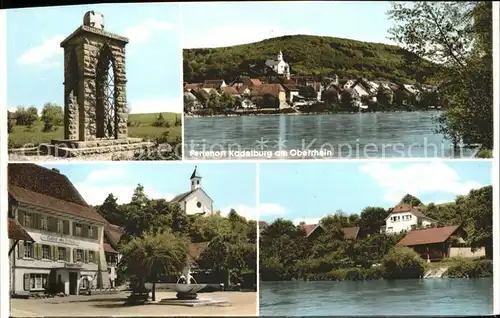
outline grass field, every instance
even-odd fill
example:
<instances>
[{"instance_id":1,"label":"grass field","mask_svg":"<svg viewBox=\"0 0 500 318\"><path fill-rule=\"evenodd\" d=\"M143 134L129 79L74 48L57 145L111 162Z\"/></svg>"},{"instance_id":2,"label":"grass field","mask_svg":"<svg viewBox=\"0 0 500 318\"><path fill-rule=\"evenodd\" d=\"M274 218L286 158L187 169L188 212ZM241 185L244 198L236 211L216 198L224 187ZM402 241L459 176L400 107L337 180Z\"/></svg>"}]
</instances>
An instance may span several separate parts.
<instances>
[{"instance_id":1,"label":"grass field","mask_svg":"<svg viewBox=\"0 0 500 318\"><path fill-rule=\"evenodd\" d=\"M170 127L156 127L152 125L160 113L150 113L148 114L129 114L129 118L128 136L140 138L153 141L165 131L169 131L168 141L172 142L181 138L182 134L182 126L174 126L176 118L181 118L182 114L172 113L162 113L165 121L169 122ZM34 146L44 143L48 143L53 139L64 139L64 126L58 126L54 131L46 132L42 132L43 123L39 120L31 129L26 126L20 126L14 125L13 132L9 134L9 148L20 148L30 144Z\"/></svg>"}]
</instances>

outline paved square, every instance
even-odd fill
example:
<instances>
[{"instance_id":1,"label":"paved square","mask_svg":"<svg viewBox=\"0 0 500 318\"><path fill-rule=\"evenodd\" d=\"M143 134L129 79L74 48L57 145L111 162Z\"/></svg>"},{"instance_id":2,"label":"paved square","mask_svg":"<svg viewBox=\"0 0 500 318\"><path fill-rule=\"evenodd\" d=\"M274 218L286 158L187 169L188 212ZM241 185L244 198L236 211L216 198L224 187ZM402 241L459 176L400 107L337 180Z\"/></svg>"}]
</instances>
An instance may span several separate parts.
<instances>
[{"instance_id":1,"label":"paved square","mask_svg":"<svg viewBox=\"0 0 500 318\"><path fill-rule=\"evenodd\" d=\"M129 294L123 292L118 294L104 295L78 296L59 297L44 299L11 299L11 317L38 317L43 316L60 317L83 316L105 317L134 316L225 316L233 315L250 316L258 315L256 307L256 301L257 293L253 292L226 292L200 293L198 298L209 298L215 300L228 300L231 304L221 307L217 306L197 307L192 307L150 304L134 306L128 306L124 305L125 300ZM175 293L171 292L157 292L156 295L157 300L175 297Z\"/></svg>"}]
</instances>

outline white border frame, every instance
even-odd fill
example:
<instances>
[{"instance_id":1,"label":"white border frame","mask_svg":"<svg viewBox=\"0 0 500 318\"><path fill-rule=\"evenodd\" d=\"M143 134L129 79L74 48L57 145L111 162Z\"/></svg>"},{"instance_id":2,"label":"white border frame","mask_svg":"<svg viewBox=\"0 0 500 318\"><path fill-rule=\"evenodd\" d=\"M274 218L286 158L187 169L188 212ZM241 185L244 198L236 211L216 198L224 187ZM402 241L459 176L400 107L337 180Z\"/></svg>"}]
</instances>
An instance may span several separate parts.
<instances>
[{"instance_id":1,"label":"white border frame","mask_svg":"<svg viewBox=\"0 0 500 318\"><path fill-rule=\"evenodd\" d=\"M493 98L494 138L492 166L493 180L493 314L500 314L500 219L499 210L500 206L499 191L499 158L499 132L500 124L499 120L500 92L499 87L500 83L499 70L499 56L500 50L499 46L500 6L499 2L495 1L492 3L493 37Z\"/></svg>"},{"instance_id":2,"label":"white border frame","mask_svg":"<svg viewBox=\"0 0 500 318\"><path fill-rule=\"evenodd\" d=\"M7 108L7 62L6 53L7 33L6 29L7 23L7 10L0 10L0 106L2 107L0 115L0 212L0 269L0 277L2 277L0 285L0 317L10 317L10 293L9 289L10 273L9 269L10 265L8 255L9 246L8 241L8 223L7 212L8 208L7 175L6 177L8 160L7 149L8 140L7 127L7 118L6 114Z\"/></svg>"},{"instance_id":3,"label":"white border frame","mask_svg":"<svg viewBox=\"0 0 500 318\"><path fill-rule=\"evenodd\" d=\"M500 72L499 68L500 40L500 2L493 1L493 88L494 96L493 100L494 112L494 144L492 164L493 182L493 251L494 270L493 281L493 314L500 314L500 214L499 180L500 168L499 163L500 155L499 148L500 118L499 114L500 100ZM194 165L198 162L209 163L237 163L250 162L256 165L256 209L260 212L260 162L270 163L303 162L327 161L337 163L358 161L365 162L409 162L444 160L430 158L401 158L371 159L297 160L233 160L184 160L184 114L182 111L182 160L187 164ZM10 275L7 252L9 248L7 236L8 223L6 217L0 217L0 274L2 278L0 286L0 317L10 317L10 302L9 279L5 279ZM7 185L7 177L6 177L8 158L7 144L8 140L6 128L7 122L6 109L0 111L0 211L8 211L8 197L6 189ZM7 10L0 10L0 106L7 108L7 60L6 56L7 32ZM82 161L74 162L62 161L42 162L53 164L96 164L109 163L109 161ZM259 315L259 292L260 288L259 269L259 253L257 253L257 275L256 314ZM182 3L177 3L179 7L179 29L181 43L183 43L183 36ZM447 161L474 161L474 159L443 159ZM183 62L181 64L181 83L183 83ZM259 231L257 231L257 252L259 248ZM183 85L181 85L181 101L183 105ZM167 162L148 162L148 164L163 164ZM113 162L113 164L130 163L130 161L124 162ZM182 45L180 55L183 56Z\"/></svg>"}]
</instances>

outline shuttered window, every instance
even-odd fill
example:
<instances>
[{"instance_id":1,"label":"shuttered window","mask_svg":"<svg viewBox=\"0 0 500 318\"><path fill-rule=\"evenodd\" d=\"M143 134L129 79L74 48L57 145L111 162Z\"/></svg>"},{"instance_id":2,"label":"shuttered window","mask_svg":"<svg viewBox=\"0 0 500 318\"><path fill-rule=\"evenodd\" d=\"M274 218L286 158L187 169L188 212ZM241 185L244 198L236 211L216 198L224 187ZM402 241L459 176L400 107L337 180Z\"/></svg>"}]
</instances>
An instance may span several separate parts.
<instances>
[{"instance_id":1,"label":"shuttered window","mask_svg":"<svg viewBox=\"0 0 500 318\"><path fill-rule=\"evenodd\" d=\"M18 254L19 252L19 258L35 258L35 247L33 243L29 242L23 242L23 244L19 244L19 249Z\"/></svg>"},{"instance_id":2,"label":"shuttered window","mask_svg":"<svg viewBox=\"0 0 500 318\"><path fill-rule=\"evenodd\" d=\"M80 249L77 249L76 252L76 262L84 262L84 250Z\"/></svg>"},{"instance_id":3,"label":"shuttered window","mask_svg":"<svg viewBox=\"0 0 500 318\"><path fill-rule=\"evenodd\" d=\"M64 247L57 247L57 260L66 261L67 261L68 256L67 253L67 249Z\"/></svg>"},{"instance_id":4,"label":"shuttered window","mask_svg":"<svg viewBox=\"0 0 500 318\"><path fill-rule=\"evenodd\" d=\"M95 252L96 251L88 251L88 262L95 263L96 263Z\"/></svg>"},{"instance_id":5,"label":"shuttered window","mask_svg":"<svg viewBox=\"0 0 500 318\"><path fill-rule=\"evenodd\" d=\"M52 259L51 252L51 246L47 245L43 245L41 246L42 252L41 258L46 260L50 260Z\"/></svg>"},{"instance_id":6,"label":"shuttered window","mask_svg":"<svg viewBox=\"0 0 500 318\"><path fill-rule=\"evenodd\" d=\"M24 274L24 283L23 288L25 291L29 291L30 289L30 274Z\"/></svg>"}]
</instances>

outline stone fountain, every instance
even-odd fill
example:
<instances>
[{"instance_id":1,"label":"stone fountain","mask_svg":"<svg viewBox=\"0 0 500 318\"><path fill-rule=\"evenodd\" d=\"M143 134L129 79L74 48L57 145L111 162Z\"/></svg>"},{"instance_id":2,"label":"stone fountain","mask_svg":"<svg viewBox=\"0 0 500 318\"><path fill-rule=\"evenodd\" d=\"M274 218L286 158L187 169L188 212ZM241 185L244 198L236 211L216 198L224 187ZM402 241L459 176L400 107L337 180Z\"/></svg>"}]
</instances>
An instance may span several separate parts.
<instances>
[{"instance_id":1,"label":"stone fountain","mask_svg":"<svg viewBox=\"0 0 500 318\"><path fill-rule=\"evenodd\" d=\"M168 305L186 306L190 307L203 306L220 306L229 304L228 300L216 300L209 298L198 298L197 293L207 286L207 284L198 284L192 276L189 267L182 276L178 279L176 283L156 284L157 288L165 288L176 292L176 298L164 298L157 302L157 304Z\"/></svg>"},{"instance_id":2,"label":"stone fountain","mask_svg":"<svg viewBox=\"0 0 500 318\"><path fill-rule=\"evenodd\" d=\"M165 287L176 292L177 292L176 297L180 300L192 300L197 299L197 292L201 290L206 287L206 284L198 284L194 279L191 274L190 269L185 274L179 278L175 284L164 284ZM185 282L183 284L182 280L183 276L185 278Z\"/></svg>"}]
</instances>

